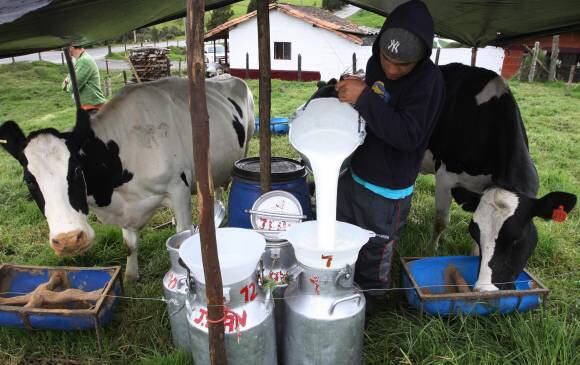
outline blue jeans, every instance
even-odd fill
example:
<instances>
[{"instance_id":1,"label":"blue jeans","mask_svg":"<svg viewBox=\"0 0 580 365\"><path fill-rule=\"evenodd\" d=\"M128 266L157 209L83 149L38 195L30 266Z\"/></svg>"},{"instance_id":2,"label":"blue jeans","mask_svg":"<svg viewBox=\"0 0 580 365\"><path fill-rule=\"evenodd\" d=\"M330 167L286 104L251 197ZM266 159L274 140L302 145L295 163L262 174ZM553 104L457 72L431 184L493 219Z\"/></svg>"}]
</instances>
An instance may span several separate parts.
<instances>
[{"instance_id":1,"label":"blue jeans","mask_svg":"<svg viewBox=\"0 0 580 365\"><path fill-rule=\"evenodd\" d=\"M388 239L376 237L370 239L361 249L355 267L355 282L363 289L387 289L390 285L392 264L394 248L402 227L406 222L411 206L412 195L396 200L388 199L369 190L353 180L351 174L348 172L343 174L339 180L337 198L337 220L353 224L379 234L388 236ZM366 293L379 295L384 294L379 291L371 292Z\"/></svg>"}]
</instances>

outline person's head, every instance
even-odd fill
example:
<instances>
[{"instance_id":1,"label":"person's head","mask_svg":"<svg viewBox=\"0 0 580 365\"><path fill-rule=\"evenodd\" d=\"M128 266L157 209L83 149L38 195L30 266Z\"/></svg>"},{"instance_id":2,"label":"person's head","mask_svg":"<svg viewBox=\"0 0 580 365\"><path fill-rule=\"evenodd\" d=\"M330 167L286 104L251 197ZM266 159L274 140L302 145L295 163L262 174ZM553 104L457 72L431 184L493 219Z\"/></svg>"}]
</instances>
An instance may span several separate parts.
<instances>
[{"instance_id":1,"label":"person's head","mask_svg":"<svg viewBox=\"0 0 580 365\"><path fill-rule=\"evenodd\" d=\"M414 33L402 28L388 28L382 34L380 38L380 63L383 70L388 79L392 80L396 80L401 78L412 72L419 61L426 57L427 51L424 43Z\"/></svg>"},{"instance_id":2,"label":"person's head","mask_svg":"<svg viewBox=\"0 0 580 365\"><path fill-rule=\"evenodd\" d=\"M76 59L83 53L85 49L83 47L77 46L69 46L68 51L71 56L72 57Z\"/></svg>"}]
</instances>

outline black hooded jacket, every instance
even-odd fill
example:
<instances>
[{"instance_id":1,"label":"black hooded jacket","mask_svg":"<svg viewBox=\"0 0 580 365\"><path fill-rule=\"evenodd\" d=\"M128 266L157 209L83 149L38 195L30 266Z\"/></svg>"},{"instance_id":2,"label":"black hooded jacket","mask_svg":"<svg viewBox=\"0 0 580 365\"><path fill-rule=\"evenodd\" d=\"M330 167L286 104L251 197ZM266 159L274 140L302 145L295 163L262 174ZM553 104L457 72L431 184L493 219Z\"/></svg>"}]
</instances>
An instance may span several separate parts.
<instances>
[{"instance_id":1,"label":"black hooded jacket","mask_svg":"<svg viewBox=\"0 0 580 365\"><path fill-rule=\"evenodd\" d=\"M358 98L355 107L367 122L367 136L363 144L355 152L352 159L351 166L355 174L372 184L392 189L403 189L413 185L419 172L422 158L443 106L445 94L444 81L440 70L430 59L434 34L433 21L426 7L421 1L412 0L397 7L391 14L383 26L379 35L373 45L373 53L367 64L365 80L368 86ZM418 62L414 69L407 75L397 80L388 80L380 64L380 49L379 45L380 35L390 27L403 28L417 35L425 44L427 51L424 59ZM370 88L377 81L382 81L391 97L387 103Z\"/></svg>"}]
</instances>

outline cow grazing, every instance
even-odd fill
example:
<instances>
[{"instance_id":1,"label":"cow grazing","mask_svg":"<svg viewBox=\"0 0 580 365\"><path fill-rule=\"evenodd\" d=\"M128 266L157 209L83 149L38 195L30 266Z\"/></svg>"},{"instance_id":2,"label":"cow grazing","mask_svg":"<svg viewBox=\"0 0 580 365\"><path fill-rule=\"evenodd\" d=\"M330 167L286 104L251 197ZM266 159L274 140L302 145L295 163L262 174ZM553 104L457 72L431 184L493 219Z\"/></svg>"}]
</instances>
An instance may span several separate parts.
<instances>
[{"instance_id":1,"label":"cow grazing","mask_svg":"<svg viewBox=\"0 0 580 365\"><path fill-rule=\"evenodd\" d=\"M537 244L537 231L531 219L535 216L550 218L554 210L563 214L575 206L576 196L567 193L553 192L540 199L535 199L539 186L539 177L529 154L527 137L518 106L506 82L492 71L458 64L441 66L446 86L446 103L432 135L423 160L422 173L435 174L435 195L436 213L431 243L436 247L443 231L449 223L450 208L453 196L465 210L475 212L469 230L477 244L475 252L481 253L480 273L474 289L484 291L507 288L524 267ZM320 84L318 91L310 98L337 97L333 84L326 85Z\"/></svg>"},{"instance_id":2,"label":"cow grazing","mask_svg":"<svg viewBox=\"0 0 580 365\"><path fill-rule=\"evenodd\" d=\"M539 179L534 165L529 154L527 137L518 106L506 82L494 72L485 69L456 64L440 66L446 85L446 103L432 135L423 161L422 172L436 174L435 196L436 211L431 244L437 249L439 238L449 222L452 187L461 186L476 192L482 192L491 185L498 185L534 198L539 188Z\"/></svg>"},{"instance_id":3,"label":"cow grazing","mask_svg":"<svg viewBox=\"0 0 580 365\"><path fill-rule=\"evenodd\" d=\"M178 232L188 228L192 223L190 196L195 189L191 120L188 103L188 80L170 78L149 83L127 86L101 109L92 119L82 110L78 110L76 125L72 131L62 133L54 129L37 130L26 137L16 123L9 121L0 126L0 138L8 142L2 146L23 166L25 180L36 203L46 217L50 231L49 242L56 254L62 256L79 254L89 248L95 233L86 220L90 208L103 223L120 225L128 252L125 280L138 279L138 263L137 258L138 232L160 206L169 207L174 213ZM210 169L215 187L229 182L234 161L245 156L254 126L253 97L243 80L231 77L205 81L210 130Z\"/></svg>"},{"instance_id":4,"label":"cow grazing","mask_svg":"<svg viewBox=\"0 0 580 365\"><path fill-rule=\"evenodd\" d=\"M452 188L452 196L465 211L474 212L473 217L469 225L469 233L479 246L481 259L478 278L473 289L477 291L492 291L500 289L514 289L514 282L519 274L523 270L537 243L537 230L531 218L537 217L562 221L576 204L576 196L568 193L558 192L552 192L539 199L498 187L492 187L485 190L483 194L472 192L464 188Z\"/></svg>"}]
</instances>

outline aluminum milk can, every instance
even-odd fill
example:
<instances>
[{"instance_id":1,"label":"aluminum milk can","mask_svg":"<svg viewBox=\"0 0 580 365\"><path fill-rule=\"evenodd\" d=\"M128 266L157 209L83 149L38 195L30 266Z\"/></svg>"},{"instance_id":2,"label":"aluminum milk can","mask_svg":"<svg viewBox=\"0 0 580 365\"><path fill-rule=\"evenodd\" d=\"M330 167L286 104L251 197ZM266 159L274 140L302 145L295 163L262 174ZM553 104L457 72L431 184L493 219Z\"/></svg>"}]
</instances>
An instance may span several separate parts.
<instances>
[{"instance_id":1,"label":"aluminum milk can","mask_svg":"<svg viewBox=\"0 0 580 365\"><path fill-rule=\"evenodd\" d=\"M196 233L192 230L186 230L172 236L166 241L166 245L169 255L171 266L169 270L165 275L163 279L163 284L164 296L167 301L167 307L171 328L173 341L176 348L183 349L188 349L190 341L189 336L189 327L187 324L186 310L185 305L187 297L187 272L185 268L179 264L179 248L184 240Z\"/></svg>"},{"instance_id":2,"label":"aluminum milk can","mask_svg":"<svg viewBox=\"0 0 580 365\"><path fill-rule=\"evenodd\" d=\"M228 364L251 365L277 365L276 339L273 309L274 305L269 292L262 289L262 278L258 270L252 276L233 284L224 285L224 301L227 308L224 321L225 343ZM190 348L196 365L210 364L208 345L208 321L207 299L205 293L206 287L190 275L189 293L186 305L187 311L187 323L189 327L190 341Z\"/></svg>"},{"instance_id":3,"label":"aluminum milk can","mask_svg":"<svg viewBox=\"0 0 580 365\"><path fill-rule=\"evenodd\" d=\"M284 352L284 365L356 365L362 363L362 353L365 309L365 302L364 295L353 282L354 273L353 268L349 265L341 269L334 270L314 269L300 264L302 271L297 277L295 281L291 282L285 292Z\"/></svg>"}]
</instances>

